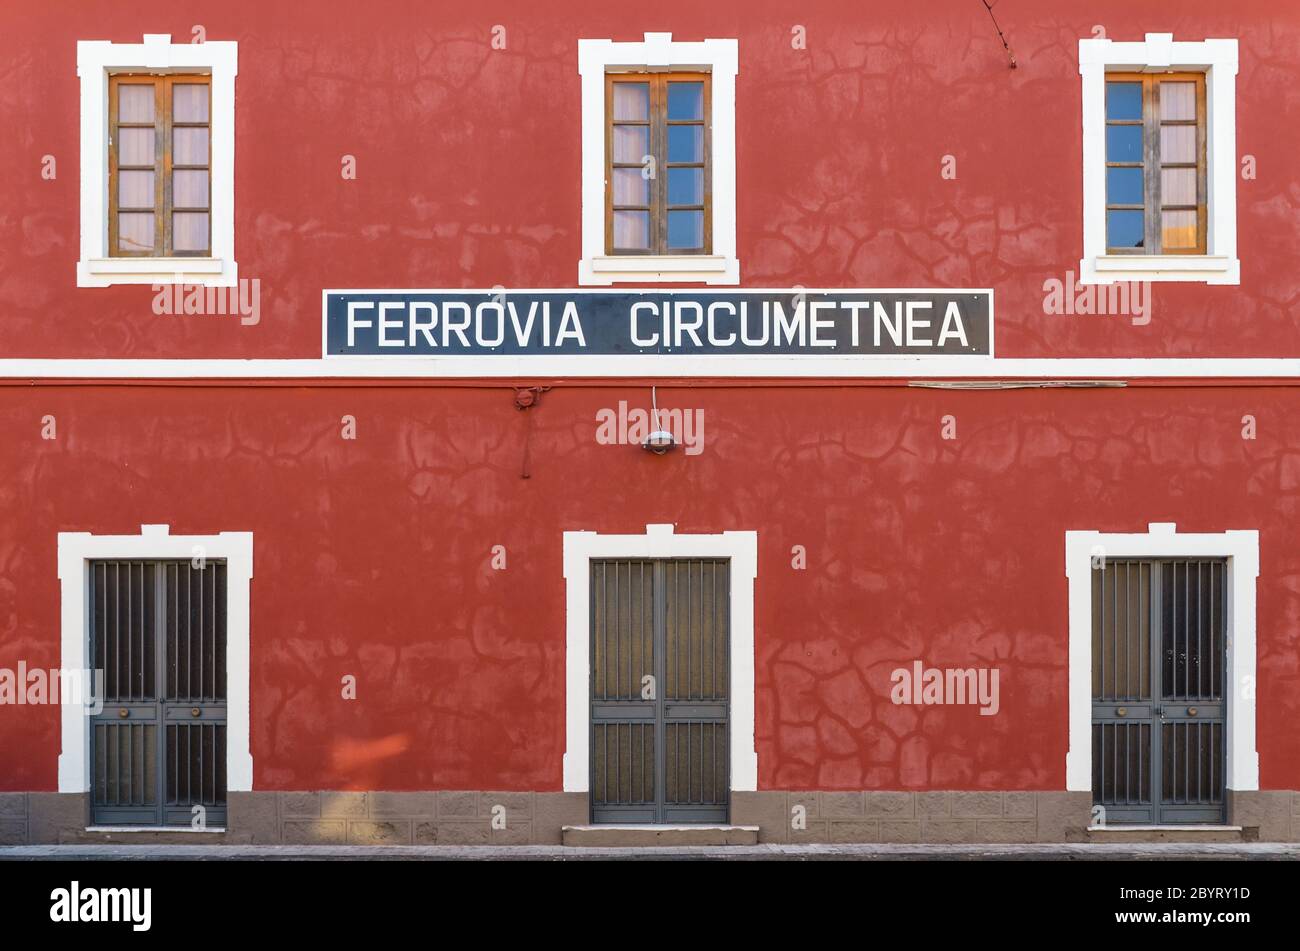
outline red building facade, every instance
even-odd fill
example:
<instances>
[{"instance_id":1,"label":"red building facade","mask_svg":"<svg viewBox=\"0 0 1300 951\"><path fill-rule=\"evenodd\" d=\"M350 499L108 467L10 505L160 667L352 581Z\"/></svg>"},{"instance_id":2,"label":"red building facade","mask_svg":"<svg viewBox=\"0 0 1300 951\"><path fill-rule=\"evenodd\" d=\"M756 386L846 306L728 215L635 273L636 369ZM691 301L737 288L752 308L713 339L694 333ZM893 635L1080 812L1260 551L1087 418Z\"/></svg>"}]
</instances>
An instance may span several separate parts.
<instances>
[{"instance_id":1,"label":"red building facade","mask_svg":"<svg viewBox=\"0 0 1300 951\"><path fill-rule=\"evenodd\" d=\"M679 4L643 9L320 4L300 10L237 1L216 12L174 4L23 6L0 13L2 60L14 66L0 98L11 140L0 169L0 842L127 840L436 843L581 841L587 826L706 825L767 841L1074 841L1140 834L1300 838L1300 599L1292 534L1300 524L1297 291L1296 70L1300 17L1279 3L1040 4L892 3L799 7ZM786 344L727 345L739 302L789 319ZM654 339L666 304L699 302L696 331ZM839 296L862 302L860 341L843 310L826 311L820 350L817 302ZM944 340L947 301L959 299L963 335ZM565 301L575 303L582 340L563 340ZM88 705L66 691L104 676Z\"/></svg>"}]
</instances>

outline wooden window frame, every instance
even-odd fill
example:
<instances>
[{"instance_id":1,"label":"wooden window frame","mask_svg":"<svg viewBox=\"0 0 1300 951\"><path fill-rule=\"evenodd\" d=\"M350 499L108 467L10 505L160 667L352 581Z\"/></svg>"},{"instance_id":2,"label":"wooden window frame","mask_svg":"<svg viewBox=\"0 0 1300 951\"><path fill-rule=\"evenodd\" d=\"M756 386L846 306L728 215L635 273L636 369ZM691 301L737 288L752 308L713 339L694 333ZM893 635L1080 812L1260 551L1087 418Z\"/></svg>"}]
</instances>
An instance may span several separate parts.
<instances>
[{"instance_id":1,"label":"wooden window frame","mask_svg":"<svg viewBox=\"0 0 1300 951\"><path fill-rule=\"evenodd\" d=\"M1202 72L1143 73L1107 71L1104 80L1107 87L1112 83L1136 83L1142 86L1142 120L1113 120L1104 114L1104 123L1107 128L1113 125L1141 125L1143 132L1143 151L1141 163L1110 161L1108 154L1103 156L1108 189L1109 169L1120 167L1140 167L1143 171L1144 200L1142 206L1111 203L1109 193L1105 195L1105 232L1106 254L1118 255L1206 255L1208 245L1208 215L1206 74ZM1193 82L1196 86L1196 120L1164 120L1159 114L1159 85L1163 82ZM1160 131L1163 125L1182 126L1196 125L1196 163L1162 163L1160 154L1161 138ZM1108 213L1112 210L1142 210L1144 214L1143 248L1121 248L1110 246ZM1197 241L1194 247L1163 249L1162 213L1167 210L1195 210L1197 219ZM1195 168L1197 172L1197 205L1164 205L1162 197L1162 170L1166 168Z\"/></svg>"},{"instance_id":2,"label":"wooden window frame","mask_svg":"<svg viewBox=\"0 0 1300 951\"><path fill-rule=\"evenodd\" d=\"M207 73L179 73L157 74L122 72L108 76L109 137L108 142L108 257L160 258L209 257L212 252L213 215L212 210L212 76ZM152 166L126 166L125 170L152 170L155 174L154 208L119 208L119 128L150 128L149 123L120 123L119 118L119 89L124 85L153 85L155 94L154 117L154 162ZM119 248L119 212L154 212L154 246L152 251L126 251ZM176 122L173 116L173 86L178 85L206 85L208 92L208 122ZM175 170L203 170L208 172L208 193L205 207L174 207L172 175ZM177 211L204 213L209 217L205 246L198 250L174 250L173 215ZM208 152L205 165L175 165L173 134L175 128L208 128Z\"/></svg>"},{"instance_id":3,"label":"wooden window frame","mask_svg":"<svg viewBox=\"0 0 1300 951\"><path fill-rule=\"evenodd\" d=\"M713 195L712 90L711 73L673 71L647 72L608 72L605 78L605 249L607 255L628 256L710 255L713 251L712 199ZM615 162L613 139L615 125L643 125L649 128L649 153L654 159L649 205L614 205L614 168L644 168L642 163ZM614 248L614 214L616 210L648 211L650 220L650 247L643 249ZM703 213L703 245L699 248L668 248L667 243L667 217L669 210L697 210ZM669 120L667 116L667 87L670 82L702 82L702 118L698 120ZM703 202L699 205L667 205L667 182L669 168L703 168ZM673 125L700 125L703 131L703 162L669 163L667 151L668 128ZM619 83L649 84L650 99L648 120L614 120L614 86Z\"/></svg>"}]
</instances>

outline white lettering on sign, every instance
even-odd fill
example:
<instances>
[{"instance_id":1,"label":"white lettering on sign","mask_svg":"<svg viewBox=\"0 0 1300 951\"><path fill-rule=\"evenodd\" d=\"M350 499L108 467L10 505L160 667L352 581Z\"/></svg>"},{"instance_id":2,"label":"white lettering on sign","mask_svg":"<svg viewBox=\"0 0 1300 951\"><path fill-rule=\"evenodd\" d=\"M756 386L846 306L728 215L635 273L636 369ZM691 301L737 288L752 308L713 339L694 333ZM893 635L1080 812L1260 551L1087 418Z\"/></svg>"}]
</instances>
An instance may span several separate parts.
<instances>
[{"instance_id":1,"label":"white lettering on sign","mask_svg":"<svg viewBox=\"0 0 1300 951\"><path fill-rule=\"evenodd\" d=\"M877 348L886 340L897 347L941 347L950 339L968 347L969 340L961 310L955 301L947 302L939 335L934 335L934 322L928 313L934 306L932 301L895 300L891 311L882 301L830 301L800 302L788 311L781 301L763 301L760 310L751 310L749 303L713 302L705 309L696 301L674 301L668 302L638 301L629 308L630 339L636 347L682 348L688 343L703 347L700 330L710 346L722 348L740 345L747 347L780 346L834 348L835 312L846 314L852 346L859 346L862 311L873 312L872 337Z\"/></svg>"},{"instance_id":2,"label":"white lettering on sign","mask_svg":"<svg viewBox=\"0 0 1300 951\"><path fill-rule=\"evenodd\" d=\"M389 291L325 292L325 353L331 355L504 353L691 354L737 354L745 352L832 355L954 355L992 356L992 292L891 290L681 292L644 290L599 292L499 291Z\"/></svg>"},{"instance_id":3,"label":"white lettering on sign","mask_svg":"<svg viewBox=\"0 0 1300 951\"><path fill-rule=\"evenodd\" d=\"M473 307L465 302L446 302L440 315L437 304L426 301L382 301L378 302L348 301L346 315L348 347L356 347L357 330L377 329L377 342L380 347L414 348L421 337L426 346L448 348L454 342L465 348L474 346L492 349L503 345L508 331L519 347L558 347L571 340L579 346L585 346L585 337L575 302L566 302L557 321L553 325L551 303L532 301L522 319L514 302L482 302ZM362 310L374 312L377 307L377 323L361 315ZM683 327L700 344L687 323Z\"/></svg>"}]
</instances>

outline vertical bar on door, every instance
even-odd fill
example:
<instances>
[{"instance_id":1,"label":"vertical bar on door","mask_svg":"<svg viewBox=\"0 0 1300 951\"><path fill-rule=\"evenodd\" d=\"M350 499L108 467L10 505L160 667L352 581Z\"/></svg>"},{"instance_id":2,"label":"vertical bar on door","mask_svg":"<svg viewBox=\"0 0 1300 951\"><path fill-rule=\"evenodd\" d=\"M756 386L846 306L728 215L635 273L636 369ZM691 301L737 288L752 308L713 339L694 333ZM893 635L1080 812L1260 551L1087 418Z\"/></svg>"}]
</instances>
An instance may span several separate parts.
<instances>
[{"instance_id":1,"label":"vertical bar on door","mask_svg":"<svg viewBox=\"0 0 1300 951\"><path fill-rule=\"evenodd\" d=\"M615 561L614 566L615 580L614 627L614 652L613 657L614 687L613 696L620 700L625 696L622 689L621 645L622 635L622 606L623 596L620 573L621 562ZM621 786L618 782L616 772L616 787L621 791Z\"/></svg>"}]
</instances>

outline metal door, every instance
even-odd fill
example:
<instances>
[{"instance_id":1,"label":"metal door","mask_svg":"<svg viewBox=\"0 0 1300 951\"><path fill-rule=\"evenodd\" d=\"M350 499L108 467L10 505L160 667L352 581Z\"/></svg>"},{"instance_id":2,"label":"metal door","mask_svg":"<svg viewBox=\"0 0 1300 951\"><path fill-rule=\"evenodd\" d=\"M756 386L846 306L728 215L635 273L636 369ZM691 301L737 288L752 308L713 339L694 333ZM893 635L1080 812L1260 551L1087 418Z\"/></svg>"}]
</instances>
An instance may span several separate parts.
<instances>
[{"instance_id":1,"label":"metal door","mask_svg":"<svg viewBox=\"0 0 1300 951\"><path fill-rule=\"evenodd\" d=\"M591 806L593 822L658 823L724 823L729 815L729 562L725 560L614 560L591 562Z\"/></svg>"},{"instance_id":2,"label":"metal door","mask_svg":"<svg viewBox=\"0 0 1300 951\"><path fill-rule=\"evenodd\" d=\"M197 804L203 807L203 822L210 827L224 826L226 818L226 565L214 561L196 569L189 562L99 561L90 564L90 647L95 669L104 671L104 707L91 721L92 823L104 825L192 825Z\"/></svg>"},{"instance_id":3,"label":"metal door","mask_svg":"<svg viewBox=\"0 0 1300 951\"><path fill-rule=\"evenodd\" d=\"M1092 570L1092 744L1094 804L1103 807L1105 823L1176 824L1224 822L1226 603L1226 563L1207 560L1109 560Z\"/></svg>"}]
</instances>

